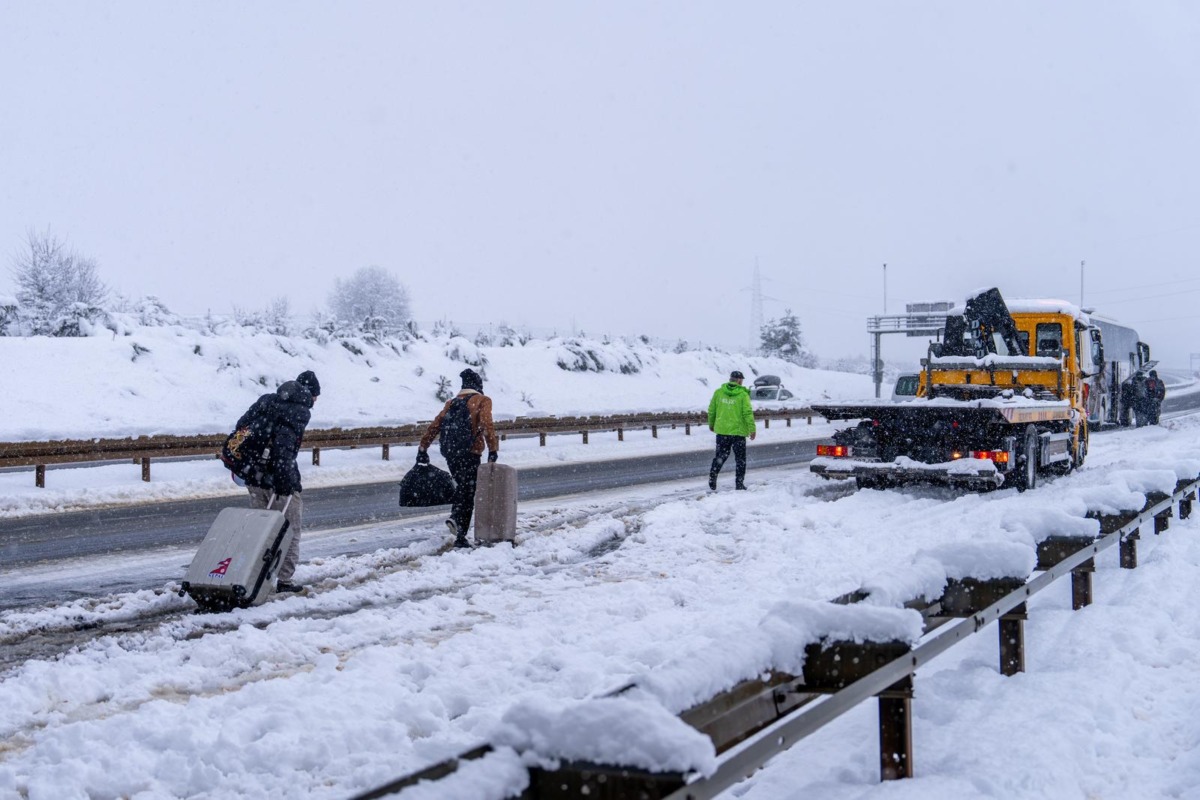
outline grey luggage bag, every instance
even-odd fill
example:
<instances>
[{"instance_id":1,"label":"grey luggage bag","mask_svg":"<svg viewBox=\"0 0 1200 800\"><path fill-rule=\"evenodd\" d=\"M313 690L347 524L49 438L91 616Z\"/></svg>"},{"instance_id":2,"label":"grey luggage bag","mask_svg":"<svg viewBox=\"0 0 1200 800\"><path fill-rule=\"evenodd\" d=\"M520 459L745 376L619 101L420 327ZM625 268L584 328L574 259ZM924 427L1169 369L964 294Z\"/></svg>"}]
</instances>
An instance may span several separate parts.
<instances>
[{"instance_id":1,"label":"grey luggage bag","mask_svg":"<svg viewBox=\"0 0 1200 800\"><path fill-rule=\"evenodd\" d=\"M477 485L474 508L475 538L478 543L513 542L516 532L517 490L517 470L512 466L491 462L480 464L477 474Z\"/></svg>"},{"instance_id":2,"label":"grey luggage bag","mask_svg":"<svg viewBox=\"0 0 1200 800\"><path fill-rule=\"evenodd\" d=\"M181 585L181 594L189 594L204 611L225 611L234 608L244 608L264 602L274 591L276 578L282 559L291 543L292 535L284 513L291 501L289 497L282 510L241 508L225 508L221 510L201 543Z\"/></svg>"}]
</instances>

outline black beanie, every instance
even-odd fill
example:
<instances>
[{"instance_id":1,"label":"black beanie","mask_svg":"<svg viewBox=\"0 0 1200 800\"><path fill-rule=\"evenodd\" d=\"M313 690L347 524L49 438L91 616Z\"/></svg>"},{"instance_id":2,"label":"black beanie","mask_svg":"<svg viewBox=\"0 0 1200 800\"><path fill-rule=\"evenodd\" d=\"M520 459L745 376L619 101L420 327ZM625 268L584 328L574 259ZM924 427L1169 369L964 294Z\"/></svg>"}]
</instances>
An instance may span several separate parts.
<instances>
[{"instance_id":1,"label":"black beanie","mask_svg":"<svg viewBox=\"0 0 1200 800\"><path fill-rule=\"evenodd\" d=\"M483 381L481 375L469 368L463 370L460 374L463 389L471 389L479 392L483 392Z\"/></svg>"},{"instance_id":2,"label":"black beanie","mask_svg":"<svg viewBox=\"0 0 1200 800\"><path fill-rule=\"evenodd\" d=\"M296 381L307 389L314 398L320 395L321 391L319 382L314 372L310 371L304 371L297 377Z\"/></svg>"}]
</instances>

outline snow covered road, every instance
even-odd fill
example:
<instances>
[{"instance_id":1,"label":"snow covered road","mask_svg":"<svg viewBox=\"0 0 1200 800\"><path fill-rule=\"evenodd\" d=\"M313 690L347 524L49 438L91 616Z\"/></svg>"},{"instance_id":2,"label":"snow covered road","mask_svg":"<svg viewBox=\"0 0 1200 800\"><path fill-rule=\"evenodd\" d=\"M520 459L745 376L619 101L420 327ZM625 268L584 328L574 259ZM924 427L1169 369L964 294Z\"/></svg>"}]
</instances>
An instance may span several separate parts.
<instances>
[{"instance_id":1,"label":"snow covered road","mask_svg":"<svg viewBox=\"0 0 1200 800\"><path fill-rule=\"evenodd\" d=\"M345 798L499 735L519 720L543 719L633 680L652 688L642 701L673 713L795 655L795 643L773 638L783 621L796 628L835 597L864 588L882 610L921 595L937 597L947 577L1011 574L1033 568L1035 541L1051 532L1087 534L1083 512L1099 503L1134 505L1142 493L1200 473L1200 420L1188 417L1094 439L1087 467L1026 494L959 495L939 488L854 492L851 485L823 483L803 469L751 472L751 492L706 494L689 485L668 485L523 507L520 546L441 552L445 540L410 529L363 529L359 535L392 545L364 553L312 557L297 575L317 591L222 615L194 616L170 588L0 613L0 644L43 633L140 617L146 622L126 632L93 637L69 653L19 662L0 675L0 798ZM1002 680L995 671L994 637L947 657L947 668L918 677L917 724L917 779L880 787L873 746L864 747L862 714L796 748L734 793L759 800L792 797L1057 797L1065 785L1082 796L1127 797L1132 774L1145 797L1186 795L1197 783L1200 728L1190 723L1200 616L1189 608L1200 560L1194 519L1147 543L1144 566L1131 575L1101 562L1096 607L1055 616L1045 639L1030 620L1030 674ZM1064 766L1056 755L1065 742L1090 742L1099 764L1108 752L1121 775L1091 774L1087 759ZM474 789L499 798L519 785L519 772L501 759ZM1102 726L1059 700L1085 683L1106 716ZM598 756L585 724L557 746ZM1028 716L1042 720L1043 749L1017 723ZM1096 662L1106 654L1123 660L1119 681ZM1068 659L1046 662L1037 653L1049 640ZM1034 705L1009 710L1007 697L1025 692ZM1100 631L1084 641L1075 625L1097 624ZM461 797L449 783L432 796ZM1132 738L1153 744L1140 753Z\"/></svg>"}]
</instances>

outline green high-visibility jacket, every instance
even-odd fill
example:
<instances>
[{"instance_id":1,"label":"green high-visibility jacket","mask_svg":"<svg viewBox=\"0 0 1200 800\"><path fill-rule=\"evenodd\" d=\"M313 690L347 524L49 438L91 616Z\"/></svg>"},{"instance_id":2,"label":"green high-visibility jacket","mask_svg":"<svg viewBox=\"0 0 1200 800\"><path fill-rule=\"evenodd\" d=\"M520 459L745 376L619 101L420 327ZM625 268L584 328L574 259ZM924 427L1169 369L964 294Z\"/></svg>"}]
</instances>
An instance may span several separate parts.
<instances>
[{"instance_id":1,"label":"green high-visibility jacket","mask_svg":"<svg viewBox=\"0 0 1200 800\"><path fill-rule=\"evenodd\" d=\"M734 382L727 382L717 389L712 398L708 410L708 425L716 434L747 437L756 431L756 425L751 406L749 389Z\"/></svg>"}]
</instances>

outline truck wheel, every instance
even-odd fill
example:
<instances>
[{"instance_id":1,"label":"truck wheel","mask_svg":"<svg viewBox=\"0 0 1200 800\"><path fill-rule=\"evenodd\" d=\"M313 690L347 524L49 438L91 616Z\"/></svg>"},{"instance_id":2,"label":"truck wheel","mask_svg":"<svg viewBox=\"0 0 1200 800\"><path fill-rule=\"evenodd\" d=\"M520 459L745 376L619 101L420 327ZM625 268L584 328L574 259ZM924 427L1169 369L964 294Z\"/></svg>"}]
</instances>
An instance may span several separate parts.
<instances>
[{"instance_id":1,"label":"truck wheel","mask_svg":"<svg viewBox=\"0 0 1200 800\"><path fill-rule=\"evenodd\" d=\"M1039 460L1038 454L1039 440L1036 428L1030 426L1026 432L1023 450L1023 459L1017 485L1018 491L1024 491L1036 488L1037 483Z\"/></svg>"}]
</instances>

